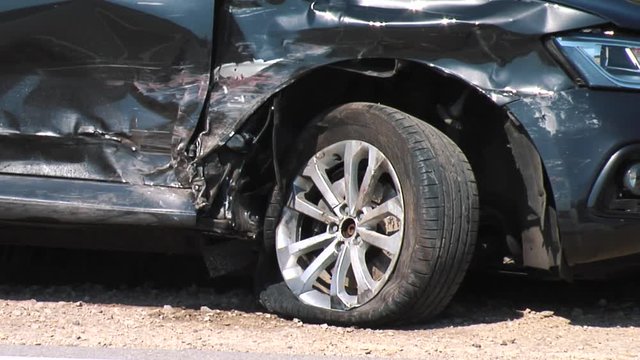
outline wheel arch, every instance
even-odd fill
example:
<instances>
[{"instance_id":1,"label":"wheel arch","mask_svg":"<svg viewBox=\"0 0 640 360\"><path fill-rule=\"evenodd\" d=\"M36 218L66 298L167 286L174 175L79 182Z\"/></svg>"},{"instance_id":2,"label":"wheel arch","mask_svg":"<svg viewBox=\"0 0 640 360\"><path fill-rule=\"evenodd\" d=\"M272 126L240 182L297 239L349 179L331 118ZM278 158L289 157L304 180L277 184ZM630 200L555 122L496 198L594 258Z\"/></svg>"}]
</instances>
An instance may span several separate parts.
<instances>
[{"instance_id":1,"label":"wheel arch","mask_svg":"<svg viewBox=\"0 0 640 360\"><path fill-rule=\"evenodd\" d=\"M545 169L535 145L525 128L502 105L499 100L456 75L433 65L391 58L373 59L343 61L308 70L286 85L264 103L247 122L263 124L268 121L270 108L277 103L280 123L276 134L278 161L282 161L290 144L309 122L329 108L351 102L373 102L396 108L438 128L458 144L470 161L478 181L482 212L481 235L486 236L484 244L480 238L480 251L493 260L502 261L494 252L509 251L519 265L550 270L561 265L561 250L555 216L553 195ZM271 146L272 137L265 136L262 140Z\"/></svg>"}]
</instances>

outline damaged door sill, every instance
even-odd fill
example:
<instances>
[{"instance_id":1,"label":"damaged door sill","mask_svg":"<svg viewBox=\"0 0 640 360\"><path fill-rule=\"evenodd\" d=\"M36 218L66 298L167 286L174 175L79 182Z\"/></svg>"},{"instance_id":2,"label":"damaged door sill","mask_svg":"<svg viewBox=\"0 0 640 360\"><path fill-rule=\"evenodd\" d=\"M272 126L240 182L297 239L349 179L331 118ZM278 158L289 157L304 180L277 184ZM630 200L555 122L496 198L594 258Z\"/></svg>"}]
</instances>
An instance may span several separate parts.
<instances>
[{"instance_id":1,"label":"damaged door sill","mask_svg":"<svg viewBox=\"0 0 640 360\"><path fill-rule=\"evenodd\" d=\"M0 211L3 220L13 220L29 222L50 223L67 222L71 223L92 224L159 225L173 227L196 227L196 213L190 189L181 189L89 181L9 175L0 174Z\"/></svg>"}]
</instances>

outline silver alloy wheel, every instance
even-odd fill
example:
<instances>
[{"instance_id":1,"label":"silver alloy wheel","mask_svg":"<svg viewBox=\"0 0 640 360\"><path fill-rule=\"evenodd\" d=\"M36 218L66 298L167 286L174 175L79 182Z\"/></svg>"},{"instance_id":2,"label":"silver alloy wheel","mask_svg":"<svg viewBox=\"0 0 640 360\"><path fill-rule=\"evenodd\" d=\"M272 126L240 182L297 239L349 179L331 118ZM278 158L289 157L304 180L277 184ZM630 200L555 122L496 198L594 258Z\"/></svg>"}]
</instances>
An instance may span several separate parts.
<instances>
[{"instance_id":1,"label":"silver alloy wheel","mask_svg":"<svg viewBox=\"0 0 640 360\"><path fill-rule=\"evenodd\" d=\"M404 202L398 177L391 163L382 152L372 145L362 141L351 140L337 143L327 147L313 156L307 163L301 174L295 178L288 201L276 230L276 246L278 261L282 275L289 288L302 302L315 307L337 310L346 310L363 305L373 298L384 286L393 271L401 250L404 232Z\"/></svg>"}]
</instances>

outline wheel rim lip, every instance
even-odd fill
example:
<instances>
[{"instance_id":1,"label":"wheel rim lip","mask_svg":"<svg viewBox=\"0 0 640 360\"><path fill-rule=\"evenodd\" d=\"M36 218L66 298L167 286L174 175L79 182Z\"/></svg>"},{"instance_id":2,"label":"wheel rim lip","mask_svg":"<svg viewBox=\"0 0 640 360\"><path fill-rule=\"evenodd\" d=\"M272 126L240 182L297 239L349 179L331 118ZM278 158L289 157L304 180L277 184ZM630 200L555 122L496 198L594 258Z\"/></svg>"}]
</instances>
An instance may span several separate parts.
<instances>
[{"instance_id":1,"label":"wheel rim lip","mask_svg":"<svg viewBox=\"0 0 640 360\"><path fill-rule=\"evenodd\" d=\"M302 173L320 153L336 154L336 149L345 148L351 142L365 147L368 152L372 150L382 157L381 164L385 169L384 173L388 174L392 181L393 188L400 202L400 216L396 217L400 223L400 228L388 237L399 234L397 251L389 257L390 261L383 274L375 283L375 287L365 292L357 290L356 301L342 299L342 304L333 304L330 294L314 289L298 294L301 284L300 276L306 270L296 262L299 256L291 253L289 246L301 240L301 223L306 215L295 210L290 205L297 192L293 190L287 195L287 202L283 209L281 218L276 228L276 246L277 258L281 273L287 285L297 298L307 305L337 311L346 311L362 306L371 301L386 285L394 271L400 255L404 241L405 223L405 210L403 192L397 173L392 163L382 151L375 146L367 142L358 140L346 140L335 143L324 148L309 159L294 181L294 183L303 176ZM357 230L359 222L356 213L363 209L355 209L350 215L340 219L335 233L340 239L342 223L347 219L353 219ZM356 240L359 236L358 229L354 235L338 244L344 244ZM321 249L326 249L332 246L338 246L334 240L328 245ZM380 175L372 184L377 185L380 181ZM335 268L331 268L332 274L331 281L335 275ZM345 176L332 185L345 181ZM328 224L326 234L330 233L330 226ZM343 156L346 150L338 151ZM368 159L368 155L359 161ZM329 270L331 265L324 269Z\"/></svg>"}]
</instances>

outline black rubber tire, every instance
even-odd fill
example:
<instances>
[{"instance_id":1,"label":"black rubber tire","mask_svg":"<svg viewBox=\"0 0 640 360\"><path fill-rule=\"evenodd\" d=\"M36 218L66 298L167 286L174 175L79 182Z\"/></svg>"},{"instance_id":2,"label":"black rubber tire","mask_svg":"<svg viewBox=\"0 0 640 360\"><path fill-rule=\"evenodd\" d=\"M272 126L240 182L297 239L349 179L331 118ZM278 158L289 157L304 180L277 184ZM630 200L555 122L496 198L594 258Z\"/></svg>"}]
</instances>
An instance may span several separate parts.
<instances>
[{"instance_id":1,"label":"black rubber tire","mask_svg":"<svg viewBox=\"0 0 640 360\"><path fill-rule=\"evenodd\" d=\"M375 326L402 323L422 322L440 313L450 301L462 281L472 257L475 244L478 214L478 197L473 173L467 159L455 143L435 128L403 112L381 105L366 103L351 103L336 108L324 114L311 123L289 154L289 160L282 163L282 175L290 182L314 154L333 143L346 140L363 140L375 146L390 160L399 178L405 202L405 235L398 262L388 282L376 296L364 305L347 311L337 311L313 307L302 303L291 293L279 274L279 269L275 259L275 230L281 215L284 198L276 188L273 192L265 219L264 233L265 247L261 277L265 277L267 268L278 279L261 292L260 300L267 309L286 317L295 317L307 322L326 323L342 325Z\"/></svg>"}]
</instances>

